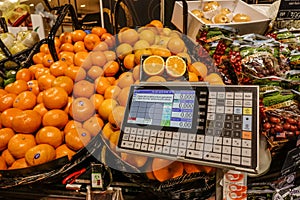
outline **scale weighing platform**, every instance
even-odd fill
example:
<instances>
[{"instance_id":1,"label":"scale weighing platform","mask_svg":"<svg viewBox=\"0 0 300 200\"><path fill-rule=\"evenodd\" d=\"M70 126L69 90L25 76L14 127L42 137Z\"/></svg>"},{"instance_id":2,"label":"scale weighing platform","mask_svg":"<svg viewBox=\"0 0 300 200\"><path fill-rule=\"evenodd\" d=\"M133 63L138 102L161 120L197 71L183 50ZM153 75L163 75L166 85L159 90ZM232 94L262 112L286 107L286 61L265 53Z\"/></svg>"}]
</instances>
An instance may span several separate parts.
<instances>
[{"instance_id":1,"label":"scale weighing platform","mask_svg":"<svg viewBox=\"0 0 300 200\"><path fill-rule=\"evenodd\" d=\"M128 102L124 116L117 148L118 151L131 153L192 163L232 169L254 173L258 173L259 163L259 110L259 90L258 86L213 86L202 83L164 82L166 83L146 83L139 85L132 85L129 93Z\"/></svg>"}]
</instances>

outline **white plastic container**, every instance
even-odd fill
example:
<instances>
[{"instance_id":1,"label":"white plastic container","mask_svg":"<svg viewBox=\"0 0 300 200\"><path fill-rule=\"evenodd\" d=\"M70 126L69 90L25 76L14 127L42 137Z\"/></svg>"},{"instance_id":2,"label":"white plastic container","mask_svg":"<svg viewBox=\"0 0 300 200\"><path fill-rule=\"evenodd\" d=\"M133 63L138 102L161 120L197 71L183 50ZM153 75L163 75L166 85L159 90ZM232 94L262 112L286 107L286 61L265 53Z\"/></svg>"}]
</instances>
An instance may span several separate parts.
<instances>
[{"instance_id":1,"label":"white plastic container","mask_svg":"<svg viewBox=\"0 0 300 200\"><path fill-rule=\"evenodd\" d=\"M248 4L240 0L220 0L222 1L217 0L218 4L219 3L223 9L223 7L228 8L233 11L233 15L240 13L246 14L250 16L251 20L250 22L239 22L241 23L232 22L225 24L218 24L223 25L235 28L237 29L239 34L245 34L249 33L264 34L266 31L271 21L269 18ZM195 9L201 9L201 1L187 1L188 7L188 14L187 35L194 41L199 30L204 24L199 18L194 15L191 11ZM172 23L181 31L183 31L183 9L182 2L175 1L175 4L172 17ZM204 2L208 2L208 0L202 1L202 6ZM212 25L218 25L217 23Z\"/></svg>"}]
</instances>

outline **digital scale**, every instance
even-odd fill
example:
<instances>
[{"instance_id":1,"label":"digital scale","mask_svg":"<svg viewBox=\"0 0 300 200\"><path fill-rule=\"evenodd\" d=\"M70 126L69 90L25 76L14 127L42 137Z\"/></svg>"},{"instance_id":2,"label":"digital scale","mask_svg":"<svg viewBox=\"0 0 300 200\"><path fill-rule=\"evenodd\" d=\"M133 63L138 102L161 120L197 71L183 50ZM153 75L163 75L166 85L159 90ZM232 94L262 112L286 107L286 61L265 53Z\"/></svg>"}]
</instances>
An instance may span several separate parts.
<instances>
[{"instance_id":1,"label":"digital scale","mask_svg":"<svg viewBox=\"0 0 300 200\"><path fill-rule=\"evenodd\" d=\"M206 83L178 82L165 82L161 83L146 83L131 86L126 109L117 148L118 151L125 152L186 162L223 168L233 169L257 174L259 169L259 90L258 86L235 86L227 85L217 86L207 85Z\"/></svg>"}]
</instances>

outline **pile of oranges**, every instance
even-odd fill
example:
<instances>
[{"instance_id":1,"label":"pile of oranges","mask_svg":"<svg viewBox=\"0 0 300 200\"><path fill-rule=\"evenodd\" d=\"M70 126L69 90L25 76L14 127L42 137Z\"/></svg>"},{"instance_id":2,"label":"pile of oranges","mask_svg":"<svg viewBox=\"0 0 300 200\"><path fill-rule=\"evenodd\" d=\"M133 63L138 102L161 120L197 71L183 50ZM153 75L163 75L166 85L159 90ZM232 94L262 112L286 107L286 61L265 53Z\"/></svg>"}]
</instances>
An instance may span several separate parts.
<instances>
[{"instance_id":1,"label":"pile of oranges","mask_svg":"<svg viewBox=\"0 0 300 200\"><path fill-rule=\"evenodd\" d=\"M54 62L47 44L41 45L40 51L33 56L33 65L28 68L20 69L17 73L15 82L7 85L4 89L0 89L0 170L23 168L40 164L65 156L71 159L74 154L88 144L93 137L100 133L109 143L114 152L118 139L127 101L129 91L131 84L138 84L140 80L140 58L143 54L162 56L170 56L175 54L179 56L187 56L185 52L173 52L179 50L174 41L167 50L167 47L159 48L155 44L152 48L134 49L143 47L142 36L149 41L153 39L146 34L148 29L144 29L143 36L140 32L140 40L125 35L118 37L119 41L123 46L114 50L117 38L109 33L104 28L95 27L88 33L82 30L75 30L71 32L65 32L55 39L54 43L59 60ZM192 64L188 61L187 65L190 81L197 81L208 76L206 67L198 63ZM152 31L163 33L161 21L153 20L147 27ZM134 155L120 154L121 158L129 162L136 160ZM212 79L212 83L221 83L216 73ZM146 163L147 157L144 162L139 163L137 167L141 167ZM155 77L150 81L160 81L160 77ZM166 179L155 178L161 181ZM129 52L124 50L128 49L132 48ZM180 47L183 51L185 47Z\"/></svg>"}]
</instances>

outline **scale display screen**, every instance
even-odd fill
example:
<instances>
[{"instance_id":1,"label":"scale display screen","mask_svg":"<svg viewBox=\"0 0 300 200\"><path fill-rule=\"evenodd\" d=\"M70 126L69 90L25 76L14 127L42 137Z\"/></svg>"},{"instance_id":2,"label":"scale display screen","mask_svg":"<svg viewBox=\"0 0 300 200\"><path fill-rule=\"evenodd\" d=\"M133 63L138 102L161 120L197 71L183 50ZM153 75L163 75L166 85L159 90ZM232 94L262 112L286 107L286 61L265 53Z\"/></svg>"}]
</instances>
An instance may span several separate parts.
<instances>
[{"instance_id":1,"label":"scale display screen","mask_svg":"<svg viewBox=\"0 0 300 200\"><path fill-rule=\"evenodd\" d=\"M189 129L192 128L194 109L195 99L196 95L194 90L163 90L165 89L157 90L141 89L139 90L134 90L131 102L130 111L127 119L127 123L132 124L148 125L164 127L185 128Z\"/></svg>"}]
</instances>

